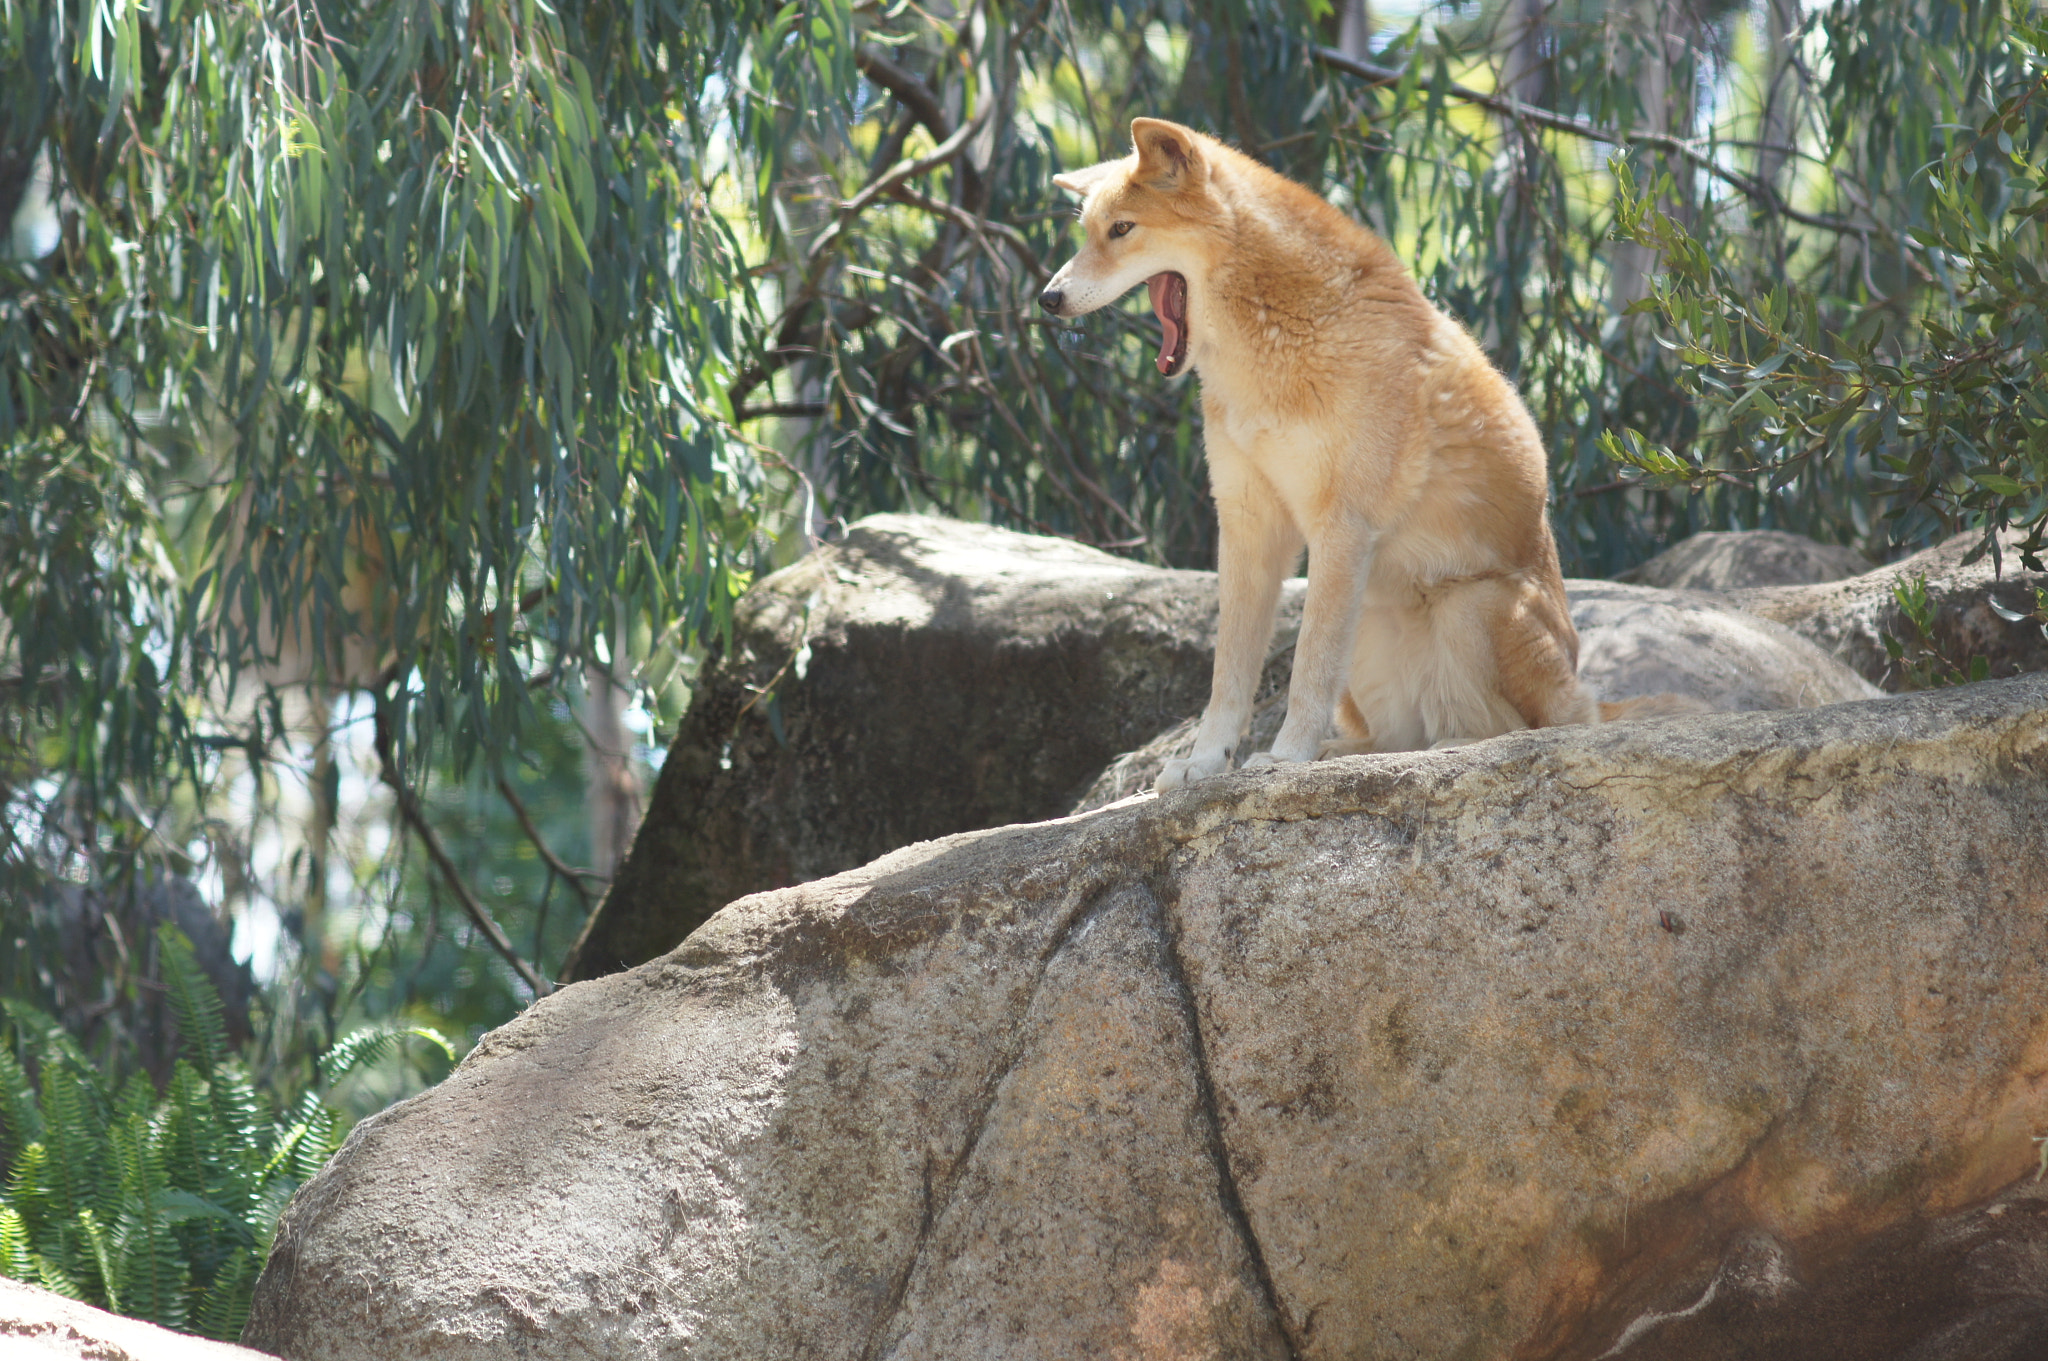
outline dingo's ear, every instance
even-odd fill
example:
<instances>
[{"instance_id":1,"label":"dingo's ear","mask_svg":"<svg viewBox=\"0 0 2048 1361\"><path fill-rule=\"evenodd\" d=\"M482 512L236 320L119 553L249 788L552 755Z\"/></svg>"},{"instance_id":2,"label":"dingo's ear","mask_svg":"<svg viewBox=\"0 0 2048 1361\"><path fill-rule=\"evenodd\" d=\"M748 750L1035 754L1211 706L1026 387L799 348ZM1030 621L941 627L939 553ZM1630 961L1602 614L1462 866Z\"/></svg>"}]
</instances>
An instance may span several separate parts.
<instances>
[{"instance_id":1,"label":"dingo's ear","mask_svg":"<svg viewBox=\"0 0 2048 1361\"><path fill-rule=\"evenodd\" d=\"M1055 175L1051 183L1056 187L1083 197L1097 184L1109 176L1117 168L1118 162L1107 162Z\"/></svg>"},{"instance_id":2,"label":"dingo's ear","mask_svg":"<svg viewBox=\"0 0 2048 1361\"><path fill-rule=\"evenodd\" d=\"M1189 129L1168 121L1143 117L1134 119L1131 125L1132 141L1139 161L1133 178L1156 189L1170 192L1200 185L1205 175L1206 166L1196 139Z\"/></svg>"}]
</instances>

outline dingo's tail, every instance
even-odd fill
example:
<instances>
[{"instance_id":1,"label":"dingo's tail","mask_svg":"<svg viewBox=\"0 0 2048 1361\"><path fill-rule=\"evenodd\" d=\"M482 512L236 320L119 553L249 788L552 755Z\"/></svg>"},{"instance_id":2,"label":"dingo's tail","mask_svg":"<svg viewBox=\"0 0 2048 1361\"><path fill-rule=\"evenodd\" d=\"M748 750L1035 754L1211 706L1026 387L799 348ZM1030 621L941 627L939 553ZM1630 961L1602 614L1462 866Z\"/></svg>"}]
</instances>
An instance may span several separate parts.
<instances>
[{"instance_id":1,"label":"dingo's tail","mask_svg":"<svg viewBox=\"0 0 2048 1361\"><path fill-rule=\"evenodd\" d=\"M1630 719L1697 714L1717 712L1713 705L1694 697L1673 693L1665 693L1636 697L1616 702L1600 702L1600 722L1610 722Z\"/></svg>"}]
</instances>

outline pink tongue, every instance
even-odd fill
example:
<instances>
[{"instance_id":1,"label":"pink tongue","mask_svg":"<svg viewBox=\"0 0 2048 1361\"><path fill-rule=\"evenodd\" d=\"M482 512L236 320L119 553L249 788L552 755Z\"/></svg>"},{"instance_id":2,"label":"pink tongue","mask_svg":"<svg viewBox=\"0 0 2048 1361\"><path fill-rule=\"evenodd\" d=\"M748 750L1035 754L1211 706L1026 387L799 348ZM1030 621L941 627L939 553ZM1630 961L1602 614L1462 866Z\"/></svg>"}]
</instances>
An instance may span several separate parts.
<instances>
[{"instance_id":1,"label":"pink tongue","mask_svg":"<svg viewBox=\"0 0 2048 1361\"><path fill-rule=\"evenodd\" d=\"M1155 363L1160 372L1165 375L1172 374L1181 334L1180 317L1185 317L1185 281L1174 272L1163 272L1148 278L1147 283L1151 303L1162 325L1163 333L1162 349Z\"/></svg>"}]
</instances>

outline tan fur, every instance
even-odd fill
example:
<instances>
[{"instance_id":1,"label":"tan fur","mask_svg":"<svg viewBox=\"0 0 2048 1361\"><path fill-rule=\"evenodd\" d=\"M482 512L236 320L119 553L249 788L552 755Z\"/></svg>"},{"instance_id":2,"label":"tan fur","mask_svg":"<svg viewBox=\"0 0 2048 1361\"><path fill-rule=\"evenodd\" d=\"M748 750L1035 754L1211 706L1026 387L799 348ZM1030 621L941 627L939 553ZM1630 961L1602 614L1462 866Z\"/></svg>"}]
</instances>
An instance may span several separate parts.
<instances>
[{"instance_id":1,"label":"tan fur","mask_svg":"<svg viewBox=\"0 0 2048 1361\"><path fill-rule=\"evenodd\" d=\"M1717 712L1712 705L1698 698L1674 693L1640 696L1617 702L1601 702L1599 706L1602 723L1647 718L1693 715Z\"/></svg>"},{"instance_id":2,"label":"tan fur","mask_svg":"<svg viewBox=\"0 0 2048 1361\"><path fill-rule=\"evenodd\" d=\"M1207 458L1219 517L1220 622L1211 696L1189 758L1169 764L1158 783L1162 790L1224 771L1246 725L1282 582L1309 550L1309 583L1285 721L1272 749L1248 763L1315 759L1335 717L1353 750L1402 750L1481 738L1524 727L1600 721L1599 708L1577 681L1577 645L1546 513L1546 456L1527 408L1465 330L1428 301L1386 244L1321 198L1208 136L1162 120L1136 119L1133 155L1054 180L1082 196L1086 245L1049 283L1043 303L1059 316L1091 312L1164 270L1187 279L1188 367L1200 372Z\"/></svg>"}]
</instances>

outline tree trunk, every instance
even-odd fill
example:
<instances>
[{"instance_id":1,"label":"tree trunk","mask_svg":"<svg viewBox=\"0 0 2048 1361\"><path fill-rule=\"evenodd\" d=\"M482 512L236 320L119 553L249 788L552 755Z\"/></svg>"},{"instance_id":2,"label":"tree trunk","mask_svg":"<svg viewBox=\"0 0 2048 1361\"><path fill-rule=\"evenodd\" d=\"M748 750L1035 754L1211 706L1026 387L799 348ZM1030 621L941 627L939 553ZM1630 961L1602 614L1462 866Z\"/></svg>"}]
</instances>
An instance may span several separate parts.
<instances>
[{"instance_id":1,"label":"tree trunk","mask_svg":"<svg viewBox=\"0 0 2048 1361\"><path fill-rule=\"evenodd\" d=\"M1635 83L1638 111L1632 130L1642 133L1688 137L1694 122L1694 54L1699 34L1698 16L1689 0L1637 0L1623 11L1633 31L1628 40L1637 54ZM1659 260L1654 249L1630 242L1614 247L1609 287L1610 306L1617 313L1646 296ZM1679 188L1678 202L1663 204L1665 211L1684 216L1692 203L1690 165L1674 157L1666 162Z\"/></svg>"},{"instance_id":2,"label":"tree trunk","mask_svg":"<svg viewBox=\"0 0 2048 1361\"><path fill-rule=\"evenodd\" d=\"M604 670L593 665L587 669L583 727L586 741L586 808L589 821L591 868L608 881L630 846L643 812L641 792L630 763L631 739L623 721L627 702L627 691Z\"/></svg>"}]
</instances>

